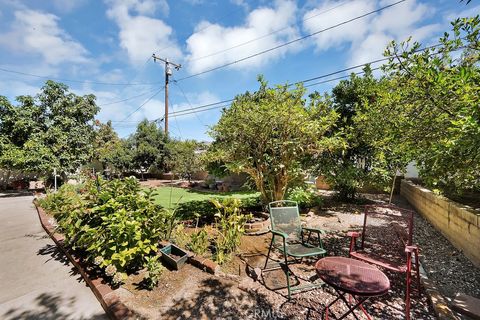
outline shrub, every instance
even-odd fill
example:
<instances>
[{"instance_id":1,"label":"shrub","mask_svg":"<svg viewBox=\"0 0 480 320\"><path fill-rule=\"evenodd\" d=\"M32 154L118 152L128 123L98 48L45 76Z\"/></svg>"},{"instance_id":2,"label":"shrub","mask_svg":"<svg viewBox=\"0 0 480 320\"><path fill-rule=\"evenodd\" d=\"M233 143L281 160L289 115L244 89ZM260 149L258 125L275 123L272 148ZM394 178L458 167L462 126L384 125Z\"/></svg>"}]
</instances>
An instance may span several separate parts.
<instances>
[{"instance_id":1,"label":"shrub","mask_svg":"<svg viewBox=\"0 0 480 320\"><path fill-rule=\"evenodd\" d=\"M170 240L178 246L182 248L187 248L188 245L190 241L190 239L189 235L185 232L183 224L180 224L176 226L172 232L172 236Z\"/></svg>"},{"instance_id":2,"label":"shrub","mask_svg":"<svg viewBox=\"0 0 480 320\"><path fill-rule=\"evenodd\" d=\"M200 229L199 231L195 232L190 235L190 240L188 246L188 248L194 252L196 254L201 255L205 255L208 251L210 243L210 241L208 233L205 229Z\"/></svg>"},{"instance_id":3,"label":"shrub","mask_svg":"<svg viewBox=\"0 0 480 320\"><path fill-rule=\"evenodd\" d=\"M173 225L172 220L174 216L171 211L162 210L160 206L154 203L152 191L142 191L136 178L132 177L121 180L104 181L88 179L79 191L68 185L62 186L57 193L48 194L40 203L48 212L54 215L57 220L60 231L65 234L66 242L72 249L81 251L89 261L94 263L104 270L106 274L112 277L112 282L121 282L123 273L146 265L145 257L156 253L158 240L170 234Z\"/></svg>"},{"instance_id":4,"label":"shrub","mask_svg":"<svg viewBox=\"0 0 480 320\"><path fill-rule=\"evenodd\" d=\"M316 194L313 187L305 186L298 186L290 189L287 195L287 200L296 201L301 208L311 208L317 206L322 206L322 198Z\"/></svg>"},{"instance_id":5,"label":"shrub","mask_svg":"<svg viewBox=\"0 0 480 320\"><path fill-rule=\"evenodd\" d=\"M244 224L251 218L250 214L246 215L241 213L240 208L240 200L235 198L227 198L221 202L217 200L212 200L212 202L218 210L216 214L215 214L218 233L214 241L215 245L215 259L220 265L231 259L231 254L235 252L239 245L241 238L244 233Z\"/></svg>"},{"instance_id":6,"label":"shrub","mask_svg":"<svg viewBox=\"0 0 480 320\"><path fill-rule=\"evenodd\" d=\"M159 279L162 273L163 273L165 269L162 264L158 261L158 256L154 256L150 257L146 257L146 265L147 271L145 274L144 278L144 282L146 286L149 290L151 290L156 286L157 286Z\"/></svg>"},{"instance_id":7,"label":"shrub","mask_svg":"<svg viewBox=\"0 0 480 320\"><path fill-rule=\"evenodd\" d=\"M200 200L190 201L178 204L177 215L183 219L196 219L200 217L199 219L202 224L209 223L213 221L218 210L215 206L211 198L207 200ZM250 196L237 200L240 202L239 207L243 212L255 211L263 209L260 200L260 196ZM214 198L214 200L221 202L222 198L218 198ZM223 198L224 199L230 199L235 197L229 198Z\"/></svg>"}]
</instances>

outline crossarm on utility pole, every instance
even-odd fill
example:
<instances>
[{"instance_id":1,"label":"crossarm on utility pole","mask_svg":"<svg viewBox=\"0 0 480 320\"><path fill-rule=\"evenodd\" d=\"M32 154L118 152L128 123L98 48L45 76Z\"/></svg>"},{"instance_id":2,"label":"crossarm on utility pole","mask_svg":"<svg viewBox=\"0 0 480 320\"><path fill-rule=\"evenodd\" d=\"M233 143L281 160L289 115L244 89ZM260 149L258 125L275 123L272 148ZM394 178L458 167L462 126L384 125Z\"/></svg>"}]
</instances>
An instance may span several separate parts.
<instances>
[{"instance_id":1,"label":"crossarm on utility pole","mask_svg":"<svg viewBox=\"0 0 480 320\"><path fill-rule=\"evenodd\" d=\"M170 64L174 66L176 70L180 70L181 66L182 65L171 62L166 58L165 59L158 57L154 54L152 56L155 62L158 60L164 62L165 64L165 113L164 117L165 123L165 134L168 135L168 90L169 76L172 75L172 71L170 67Z\"/></svg>"}]
</instances>

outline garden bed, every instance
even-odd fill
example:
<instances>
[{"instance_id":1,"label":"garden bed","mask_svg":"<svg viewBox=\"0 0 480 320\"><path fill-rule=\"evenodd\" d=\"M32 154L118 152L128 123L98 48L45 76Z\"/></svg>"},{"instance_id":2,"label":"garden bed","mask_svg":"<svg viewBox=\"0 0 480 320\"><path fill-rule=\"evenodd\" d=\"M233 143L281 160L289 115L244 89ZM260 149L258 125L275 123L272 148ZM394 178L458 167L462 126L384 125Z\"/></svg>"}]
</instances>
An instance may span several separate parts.
<instances>
[{"instance_id":1,"label":"garden bed","mask_svg":"<svg viewBox=\"0 0 480 320\"><path fill-rule=\"evenodd\" d=\"M135 284L141 277L129 279L123 287L131 293L123 302L147 318L177 319L202 318L258 319L266 318L275 319L308 319L321 317L324 307L334 298L333 291L329 287L295 294L289 302L286 298L286 289L274 290L286 284L285 274L280 270L264 276L260 281L254 281L247 273L247 264L253 268L263 266L270 239L270 234L259 236L244 236L238 253L232 260L221 267L222 271L235 277L228 279L213 276L187 265L181 271L167 271L161 277L158 287L151 291L140 290ZM345 233L349 230L358 230L363 223L363 205L338 203L330 199L325 208L301 217L308 225L320 227L329 231L324 243L329 255L339 255L346 256L348 252L348 240ZM392 289L388 294L365 305L369 313L375 318L404 319L404 274L387 273L392 282ZM426 294L422 293L419 299L414 293L412 297L412 319L435 319L434 311L430 305ZM302 283L315 277L314 263L316 259L309 259L303 264L292 265L292 269ZM346 311L342 304L337 304L332 310L340 313ZM378 194L366 200L360 203L381 201Z\"/></svg>"}]
</instances>

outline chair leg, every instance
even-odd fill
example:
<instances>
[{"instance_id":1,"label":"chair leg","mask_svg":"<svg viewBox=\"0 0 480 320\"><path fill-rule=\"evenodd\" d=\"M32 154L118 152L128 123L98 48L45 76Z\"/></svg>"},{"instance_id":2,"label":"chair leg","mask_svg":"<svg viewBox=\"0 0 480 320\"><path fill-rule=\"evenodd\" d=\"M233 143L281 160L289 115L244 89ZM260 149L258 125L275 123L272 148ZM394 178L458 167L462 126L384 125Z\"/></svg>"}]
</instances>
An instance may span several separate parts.
<instances>
[{"instance_id":1,"label":"chair leg","mask_svg":"<svg viewBox=\"0 0 480 320\"><path fill-rule=\"evenodd\" d=\"M415 266L417 278L417 283L418 295L420 295L420 275L419 266L419 262L418 249L415 253Z\"/></svg>"},{"instance_id":2,"label":"chair leg","mask_svg":"<svg viewBox=\"0 0 480 320\"><path fill-rule=\"evenodd\" d=\"M411 253L407 253L407 261L406 280L406 288L405 307L405 319L408 320L410 319L410 296L411 276Z\"/></svg>"},{"instance_id":3,"label":"chair leg","mask_svg":"<svg viewBox=\"0 0 480 320\"><path fill-rule=\"evenodd\" d=\"M269 255L270 255L274 240L274 237L276 236L272 236L272 238L269 248L265 264L263 269L264 269L268 266L267 265L269 259Z\"/></svg>"},{"instance_id":4,"label":"chair leg","mask_svg":"<svg viewBox=\"0 0 480 320\"><path fill-rule=\"evenodd\" d=\"M284 254L285 266L285 270L287 282L288 296L289 301L291 297L290 279L289 278L288 258L287 254Z\"/></svg>"},{"instance_id":5,"label":"chair leg","mask_svg":"<svg viewBox=\"0 0 480 320\"><path fill-rule=\"evenodd\" d=\"M410 319L410 288L411 276L410 272L407 272L406 281L406 288L405 307L405 319L408 320Z\"/></svg>"}]
</instances>

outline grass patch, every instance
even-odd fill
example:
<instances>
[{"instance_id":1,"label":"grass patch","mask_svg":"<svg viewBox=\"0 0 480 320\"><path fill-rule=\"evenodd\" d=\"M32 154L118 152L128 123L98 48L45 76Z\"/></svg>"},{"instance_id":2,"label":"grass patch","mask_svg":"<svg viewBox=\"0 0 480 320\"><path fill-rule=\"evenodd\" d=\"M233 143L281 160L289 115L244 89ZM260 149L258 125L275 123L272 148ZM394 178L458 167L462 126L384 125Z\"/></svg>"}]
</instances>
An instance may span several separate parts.
<instances>
[{"instance_id":1,"label":"grass patch","mask_svg":"<svg viewBox=\"0 0 480 320\"><path fill-rule=\"evenodd\" d=\"M157 195L154 198L156 203L160 204L163 207L170 208L174 207L178 203L185 203L194 201L196 202L200 202L209 200L213 198L224 198L233 197L241 199L245 199L259 196L259 192L253 191L220 192L205 192L192 189L179 188L175 187L159 187L155 189Z\"/></svg>"}]
</instances>

